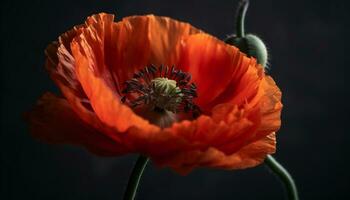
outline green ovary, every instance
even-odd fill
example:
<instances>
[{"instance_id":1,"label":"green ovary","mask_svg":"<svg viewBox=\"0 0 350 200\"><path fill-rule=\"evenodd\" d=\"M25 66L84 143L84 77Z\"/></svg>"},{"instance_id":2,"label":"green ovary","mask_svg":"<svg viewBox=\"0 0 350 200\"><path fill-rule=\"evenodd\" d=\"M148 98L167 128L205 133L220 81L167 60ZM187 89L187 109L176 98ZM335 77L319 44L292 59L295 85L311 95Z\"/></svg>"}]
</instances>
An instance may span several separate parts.
<instances>
[{"instance_id":1,"label":"green ovary","mask_svg":"<svg viewBox=\"0 0 350 200\"><path fill-rule=\"evenodd\" d=\"M159 77L157 78L156 78L151 81L154 86L155 98L154 106L158 109L171 111L176 113L176 109L181 102L182 101L183 93L182 95L181 90L177 85L177 81L173 80L167 78Z\"/></svg>"}]
</instances>

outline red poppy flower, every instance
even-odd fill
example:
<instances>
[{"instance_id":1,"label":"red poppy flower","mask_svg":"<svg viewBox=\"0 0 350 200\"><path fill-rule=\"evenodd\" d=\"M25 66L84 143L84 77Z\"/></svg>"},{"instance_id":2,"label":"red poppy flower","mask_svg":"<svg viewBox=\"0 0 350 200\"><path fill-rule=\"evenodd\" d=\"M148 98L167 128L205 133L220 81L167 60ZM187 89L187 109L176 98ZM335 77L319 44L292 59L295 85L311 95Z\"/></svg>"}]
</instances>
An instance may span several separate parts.
<instances>
[{"instance_id":1,"label":"red poppy flower","mask_svg":"<svg viewBox=\"0 0 350 200\"><path fill-rule=\"evenodd\" d=\"M159 166L168 166L180 173L187 173L196 167L208 167L228 169L240 169L255 166L262 162L267 155L275 152L275 132L280 128L281 100L281 92L271 77L266 75L263 68L236 48L221 41L188 24L165 17L160 17L151 15L127 17L118 22L114 22L114 16L102 13L87 18L86 22L61 35L57 41L49 45L46 50L47 59L45 67L62 92L62 97L49 93L43 95L36 106L28 115L31 132L35 137L50 143L60 143L81 145L97 155L108 156L116 156L131 153L138 153L148 156Z\"/></svg>"}]
</instances>

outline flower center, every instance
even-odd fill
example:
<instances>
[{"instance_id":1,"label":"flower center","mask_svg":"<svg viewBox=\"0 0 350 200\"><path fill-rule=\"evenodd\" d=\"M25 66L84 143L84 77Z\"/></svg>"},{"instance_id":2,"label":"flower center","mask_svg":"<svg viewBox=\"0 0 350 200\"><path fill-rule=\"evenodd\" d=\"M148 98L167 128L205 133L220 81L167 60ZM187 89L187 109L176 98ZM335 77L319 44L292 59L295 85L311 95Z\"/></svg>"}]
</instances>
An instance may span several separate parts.
<instances>
[{"instance_id":1,"label":"flower center","mask_svg":"<svg viewBox=\"0 0 350 200\"><path fill-rule=\"evenodd\" d=\"M125 88L122 92L124 95L121 100L132 108L142 108L143 112L145 110L160 113L181 113L179 112L191 113L193 117L197 117L200 113L199 107L193 103L193 99L197 97L196 88L195 84L190 82L191 78L191 74L176 69L174 66L170 68L162 65L158 67L151 65L135 73L132 79L125 82Z\"/></svg>"},{"instance_id":2,"label":"flower center","mask_svg":"<svg viewBox=\"0 0 350 200\"><path fill-rule=\"evenodd\" d=\"M172 112L176 112L177 107L178 107L182 100L183 94L180 89L177 85L175 80L170 80L172 79L158 77L158 78L153 79L150 83L154 85L154 97L155 95L154 101L154 105L156 109L172 111Z\"/></svg>"}]
</instances>

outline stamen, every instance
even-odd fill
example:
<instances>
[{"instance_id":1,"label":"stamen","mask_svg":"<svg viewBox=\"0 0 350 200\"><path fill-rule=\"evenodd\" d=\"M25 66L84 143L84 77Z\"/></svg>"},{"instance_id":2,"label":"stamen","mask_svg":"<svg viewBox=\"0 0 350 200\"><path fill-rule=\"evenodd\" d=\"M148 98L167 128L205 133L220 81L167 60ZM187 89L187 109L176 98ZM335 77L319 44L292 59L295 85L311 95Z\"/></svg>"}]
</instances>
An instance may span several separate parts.
<instances>
[{"instance_id":1,"label":"stamen","mask_svg":"<svg viewBox=\"0 0 350 200\"><path fill-rule=\"evenodd\" d=\"M121 92L126 95L121 98L121 101L133 108L139 107L141 106L146 107L157 113L166 112L178 113L183 112L187 113L191 112L193 117L198 117L200 114L200 110L198 106L194 104L193 99L197 97L196 87L194 83L190 83L191 78L191 74L176 69L174 65L169 69L169 67L161 65L157 68L155 65L150 65L139 71L134 74L132 79L125 82L125 89Z\"/></svg>"}]
</instances>

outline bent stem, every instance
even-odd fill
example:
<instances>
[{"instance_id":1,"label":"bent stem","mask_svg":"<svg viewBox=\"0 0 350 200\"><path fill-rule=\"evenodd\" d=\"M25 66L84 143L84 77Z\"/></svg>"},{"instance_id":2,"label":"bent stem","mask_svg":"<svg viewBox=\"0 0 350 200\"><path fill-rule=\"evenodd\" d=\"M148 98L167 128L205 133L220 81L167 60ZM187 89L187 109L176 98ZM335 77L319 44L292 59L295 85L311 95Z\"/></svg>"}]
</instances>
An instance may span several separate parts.
<instances>
[{"instance_id":1,"label":"bent stem","mask_svg":"<svg viewBox=\"0 0 350 200\"><path fill-rule=\"evenodd\" d=\"M271 170L274 174L276 174L283 183L284 184L287 191L288 199L291 200L299 200L297 189L294 181L292 177L286 169L280 164L270 155L268 155L265 161L265 163Z\"/></svg>"},{"instance_id":2,"label":"bent stem","mask_svg":"<svg viewBox=\"0 0 350 200\"><path fill-rule=\"evenodd\" d=\"M136 195L140 180L142 176L144 170L149 160L147 157L140 155L137 160L135 165L130 176L126 190L124 196L123 200L134 200Z\"/></svg>"},{"instance_id":3,"label":"bent stem","mask_svg":"<svg viewBox=\"0 0 350 200\"><path fill-rule=\"evenodd\" d=\"M245 31L244 27L245 23L245 18L246 14L249 4L249 0L241 0L239 3L238 8L236 14L236 36L239 38L243 38L245 35Z\"/></svg>"}]
</instances>

